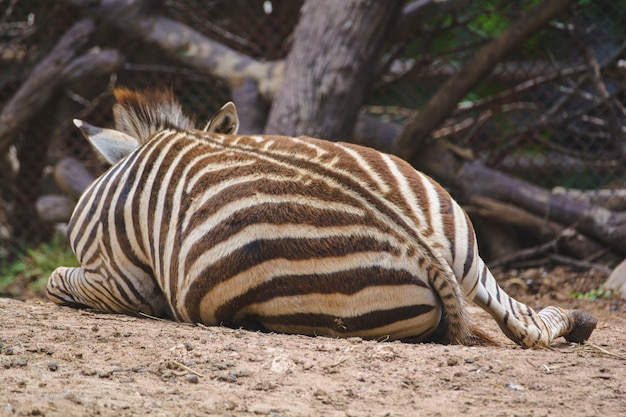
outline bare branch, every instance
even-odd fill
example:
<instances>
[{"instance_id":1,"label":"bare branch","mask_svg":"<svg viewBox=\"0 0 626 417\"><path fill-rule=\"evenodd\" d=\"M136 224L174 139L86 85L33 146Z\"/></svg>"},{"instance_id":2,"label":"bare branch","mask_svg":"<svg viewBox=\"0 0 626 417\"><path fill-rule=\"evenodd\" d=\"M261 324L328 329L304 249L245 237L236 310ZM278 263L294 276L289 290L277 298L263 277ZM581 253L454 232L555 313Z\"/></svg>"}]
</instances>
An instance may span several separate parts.
<instances>
[{"instance_id":1,"label":"bare branch","mask_svg":"<svg viewBox=\"0 0 626 417\"><path fill-rule=\"evenodd\" d=\"M526 14L478 52L474 58L467 62L459 73L443 85L418 114L405 128L396 140L393 152L409 161L417 153L428 135L435 128L449 115L456 105L470 90L478 82L488 73L503 56L517 46L525 39L543 26L551 19L571 4L574 0L546 0Z\"/></svg>"},{"instance_id":2,"label":"bare branch","mask_svg":"<svg viewBox=\"0 0 626 417\"><path fill-rule=\"evenodd\" d=\"M95 23L90 19L84 19L73 25L63 36L50 52L32 71L20 88L2 110L0 117L0 160L2 160L17 133L24 128L25 124L44 108L62 85L85 77L112 71L121 64L121 55L115 51L94 51L83 56L79 55L95 29Z\"/></svg>"}]
</instances>

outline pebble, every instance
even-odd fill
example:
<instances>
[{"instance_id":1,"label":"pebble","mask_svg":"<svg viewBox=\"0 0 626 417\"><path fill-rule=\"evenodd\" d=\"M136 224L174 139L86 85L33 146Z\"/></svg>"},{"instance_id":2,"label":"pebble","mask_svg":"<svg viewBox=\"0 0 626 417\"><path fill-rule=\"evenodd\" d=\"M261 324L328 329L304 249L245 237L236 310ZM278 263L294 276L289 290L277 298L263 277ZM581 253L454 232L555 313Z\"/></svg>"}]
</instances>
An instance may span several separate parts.
<instances>
[{"instance_id":1,"label":"pebble","mask_svg":"<svg viewBox=\"0 0 626 417\"><path fill-rule=\"evenodd\" d=\"M58 370L58 364L55 362L48 362L47 366L50 371L54 371L53 372Z\"/></svg>"},{"instance_id":2,"label":"pebble","mask_svg":"<svg viewBox=\"0 0 626 417\"><path fill-rule=\"evenodd\" d=\"M196 384L199 382L199 379L197 375L193 374L189 374L188 376L187 374L187 380L189 383Z\"/></svg>"},{"instance_id":3,"label":"pebble","mask_svg":"<svg viewBox=\"0 0 626 417\"><path fill-rule=\"evenodd\" d=\"M111 372L103 371L97 371L97 376L100 378L110 378L111 376Z\"/></svg>"},{"instance_id":4,"label":"pebble","mask_svg":"<svg viewBox=\"0 0 626 417\"><path fill-rule=\"evenodd\" d=\"M450 366L454 366L458 365L459 361L458 358L454 357L449 357L447 360L447 365Z\"/></svg>"}]
</instances>

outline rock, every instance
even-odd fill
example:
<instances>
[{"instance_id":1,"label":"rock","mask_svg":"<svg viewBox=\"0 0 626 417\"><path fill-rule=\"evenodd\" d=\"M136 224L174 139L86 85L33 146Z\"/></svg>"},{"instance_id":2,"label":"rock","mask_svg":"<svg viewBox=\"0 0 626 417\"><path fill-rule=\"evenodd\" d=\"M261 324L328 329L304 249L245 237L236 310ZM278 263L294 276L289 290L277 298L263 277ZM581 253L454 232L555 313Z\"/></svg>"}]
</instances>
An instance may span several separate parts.
<instances>
[{"instance_id":1,"label":"rock","mask_svg":"<svg viewBox=\"0 0 626 417\"><path fill-rule=\"evenodd\" d=\"M70 218L75 205L75 201L64 195L43 195L36 200L36 209L39 217L42 221L50 223L67 222Z\"/></svg>"},{"instance_id":2,"label":"rock","mask_svg":"<svg viewBox=\"0 0 626 417\"><path fill-rule=\"evenodd\" d=\"M608 278L604 285L606 289L614 290L620 294L622 298L626 298L626 259L624 259L613 271Z\"/></svg>"},{"instance_id":3,"label":"rock","mask_svg":"<svg viewBox=\"0 0 626 417\"><path fill-rule=\"evenodd\" d=\"M81 162L74 158L70 157L66 157L57 163L54 169L54 176L57 186L65 193L74 199L78 199L84 191L95 179L95 178L84 166Z\"/></svg>"}]
</instances>

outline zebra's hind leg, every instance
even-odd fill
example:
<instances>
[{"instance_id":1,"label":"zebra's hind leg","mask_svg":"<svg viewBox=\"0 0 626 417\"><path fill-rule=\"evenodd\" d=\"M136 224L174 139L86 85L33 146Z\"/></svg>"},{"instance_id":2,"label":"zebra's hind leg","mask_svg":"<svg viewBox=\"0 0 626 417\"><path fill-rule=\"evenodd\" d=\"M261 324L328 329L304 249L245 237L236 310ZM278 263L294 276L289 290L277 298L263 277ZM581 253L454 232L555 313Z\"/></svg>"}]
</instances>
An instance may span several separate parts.
<instances>
[{"instance_id":1,"label":"zebra's hind leg","mask_svg":"<svg viewBox=\"0 0 626 417\"><path fill-rule=\"evenodd\" d=\"M505 334L512 340L526 348L538 346L547 346L555 339L562 336L568 341L580 343L588 339L597 324L597 320L588 314L580 311L570 311L557 307L549 306L537 312L530 307L514 299L501 289L487 267L482 264L476 292L473 301L491 314Z\"/></svg>"},{"instance_id":2,"label":"zebra's hind leg","mask_svg":"<svg viewBox=\"0 0 626 417\"><path fill-rule=\"evenodd\" d=\"M172 318L171 311L161 290L155 285L146 285L140 290L120 279L110 278L94 272L89 271L81 267L74 268L60 267L54 270L48 279L47 290L48 297L57 304L80 308L93 308L105 312L136 315L143 313L157 317Z\"/></svg>"}]
</instances>

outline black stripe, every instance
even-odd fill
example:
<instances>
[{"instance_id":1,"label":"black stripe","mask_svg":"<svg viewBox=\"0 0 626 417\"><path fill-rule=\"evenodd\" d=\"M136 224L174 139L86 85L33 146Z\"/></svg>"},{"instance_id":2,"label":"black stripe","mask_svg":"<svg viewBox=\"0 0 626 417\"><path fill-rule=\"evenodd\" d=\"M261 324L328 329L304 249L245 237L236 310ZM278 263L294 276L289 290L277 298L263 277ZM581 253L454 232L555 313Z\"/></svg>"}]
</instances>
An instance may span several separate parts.
<instances>
[{"instance_id":1,"label":"black stripe","mask_svg":"<svg viewBox=\"0 0 626 417\"><path fill-rule=\"evenodd\" d=\"M510 306L509 310L514 317L518 320L520 320L520 318L516 309L514 305L514 301L513 298L509 297L509 306ZM505 306L504 306L505 308L507 307Z\"/></svg>"},{"instance_id":2,"label":"black stripe","mask_svg":"<svg viewBox=\"0 0 626 417\"><path fill-rule=\"evenodd\" d=\"M140 177L140 173L138 172L139 164L131 164L128 168L128 180L121 184L120 196L113 202L115 211L114 224L111 232L114 233L122 252L121 255L127 258L131 263L139 268L148 275L153 276L153 272L151 266L139 260L136 254L136 250L146 251L143 245L143 239L139 230L139 224L136 220L137 213L139 212L135 199L141 192L135 192L133 196L130 193L134 185L135 179ZM129 198L133 200L130 206L130 211L135 237L140 247L138 248L133 248L127 236L127 227L124 214L125 214L124 206ZM110 206L109 210L114 209Z\"/></svg>"},{"instance_id":3,"label":"black stripe","mask_svg":"<svg viewBox=\"0 0 626 417\"><path fill-rule=\"evenodd\" d=\"M471 222L469 218L465 212L464 213L465 218L468 228L468 233L466 237L468 246L467 255L466 259L464 264L463 277L466 277L473 264L475 255L475 240L474 242L475 233ZM458 239L462 237L457 236Z\"/></svg>"},{"instance_id":4,"label":"black stripe","mask_svg":"<svg viewBox=\"0 0 626 417\"><path fill-rule=\"evenodd\" d=\"M487 268L485 264L483 264L483 267L482 272L480 276L480 280L482 284L486 289L486 284L488 275L487 272Z\"/></svg>"},{"instance_id":5,"label":"black stripe","mask_svg":"<svg viewBox=\"0 0 626 417\"><path fill-rule=\"evenodd\" d=\"M474 291L478 285L480 281L480 277L475 277L474 283L472 287L468 293L467 293L468 295L474 292Z\"/></svg>"},{"instance_id":6,"label":"black stripe","mask_svg":"<svg viewBox=\"0 0 626 417\"><path fill-rule=\"evenodd\" d=\"M361 268L324 274L290 275L277 276L254 287L232 299L223 300L223 304L216 308L215 316L218 322L227 322L240 310L251 304L264 302L279 297L284 297L317 293L318 294L328 294L330 298L335 294L354 294L364 289L380 286L413 285L428 289L427 284L409 272L404 270L385 269L379 266L373 266L368 268Z\"/></svg>"},{"instance_id":7,"label":"black stripe","mask_svg":"<svg viewBox=\"0 0 626 417\"><path fill-rule=\"evenodd\" d=\"M163 154L166 143L166 138L163 140L148 142L148 150L150 145L157 147L158 145L158 150L149 155L149 161L144 172L144 178L147 178L151 170L157 170L151 184L146 185L152 185L152 189L141 190L142 193L149 192L150 194L148 202L147 225L149 231L154 231L158 227L161 233L166 229L163 222L156 226L155 219L159 197L164 191L162 187L164 178L175 157L181 150L187 141L176 140L172 141L173 145ZM149 248L154 269L156 257L162 255L161 246L162 242L157 242L153 233L151 243ZM171 202L169 198L165 198L164 203L162 220L171 218ZM163 277L163 270L155 271L158 276ZM159 158L162 158L158 166L153 165Z\"/></svg>"},{"instance_id":8,"label":"black stripe","mask_svg":"<svg viewBox=\"0 0 626 417\"><path fill-rule=\"evenodd\" d=\"M537 329L542 329L542 326L539 325L535 319L535 317L536 313L534 311L530 306L526 305L528 316L530 317L533 324Z\"/></svg>"},{"instance_id":9,"label":"black stripe","mask_svg":"<svg viewBox=\"0 0 626 417\"><path fill-rule=\"evenodd\" d=\"M250 317L252 319L269 328L275 325L302 327L307 327L311 328L311 334L319 333L320 334L324 333L324 329L328 329L338 333L349 333L377 328L424 315L434 310L437 306L417 304L419 305L404 306L387 310L378 310L354 317L338 317L331 315L320 314L300 313L274 316Z\"/></svg>"},{"instance_id":10,"label":"black stripe","mask_svg":"<svg viewBox=\"0 0 626 417\"><path fill-rule=\"evenodd\" d=\"M81 197L68 224L68 236L75 235L75 237L70 243L75 252L75 250L79 241L87 234L89 235L86 247L89 247L89 243L94 241L98 222L95 222L94 226L88 231L86 230L90 222L94 217L101 205L106 204L110 199L110 192L107 196L102 194L106 188L109 182L113 182L111 189L115 189L115 182L119 181L120 174L128 163L131 158L136 157L136 154L124 161L113 166L95 181L95 182ZM78 219L87 209L88 213L81 224L77 223ZM93 194L97 195L92 204L88 207L87 205ZM107 213L105 209L101 215L106 217ZM78 230L74 231L77 226Z\"/></svg>"},{"instance_id":11,"label":"black stripe","mask_svg":"<svg viewBox=\"0 0 626 417\"><path fill-rule=\"evenodd\" d=\"M456 253L455 242L460 237L456 236L457 232L455 226L455 222L454 203L448 193L435 183L435 189L438 193L440 213L444 234L448 241L448 249L449 249L452 261L452 266L455 262Z\"/></svg>"},{"instance_id":12,"label":"black stripe","mask_svg":"<svg viewBox=\"0 0 626 417\"><path fill-rule=\"evenodd\" d=\"M423 241L421 233L419 233L415 224L408 224L398 216L390 205L390 196L384 196L363 186L354 178L359 178L353 173L342 173L332 167L323 166L323 162L312 159L299 159L292 156L297 149L308 148L304 145L299 144L288 137L275 136L273 139L277 148L289 149L291 154L283 155L258 148L247 148L243 149L233 145L224 144L224 148L231 148L235 152L243 152L244 154L257 155L262 159L272 159L288 166L296 168L296 173L312 172L325 178L331 179L339 184L342 190L348 189L356 193L376 211L389 219L414 240L427 252L431 252L430 246ZM329 159L339 154L343 157L346 152L331 142L311 138L301 137L300 139L329 151L331 155ZM413 176L421 180L420 174L404 161L390 154L392 160L405 175L410 184L414 180ZM369 148L357 146L350 146L363 156L367 156L372 152L378 154L378 151ZM405 211L406 205L399 205L395 207ZM199 135L200 139L207 140L207 135ZM385 178L385 174L392 176L389 172L380 172ZM422 206L417 208L422 210Z\"/></svg>"},{"instance_id":13,"label":"black stripe","mask_svg":"<svg viewBox=\"0 0 626 417\"><path fill-rule=\"evenodd\" d=\"M252 225L264 224L279 225L306 225L331 229L338 226L349 226L378 227L381 234L386 235L386 231L380 229L384 227L368 216L361 216L337 212L333 210L309 207L305 204L285 203L260 203L253 206L235 211L230 216L215 227L193 245L185 256L185 270L188 270L196 259L209 249L240 233L245 233L245 228ZM393 246L386 240L382 242L377 241L373 237L368 240L375 243L373 248L380 248L399 257L401 248ZM341 243L348 246L354 246L351 239L364 239L345 234L345 240L338 236L336 243ZM198 225L185 229L181 240L196 230ZM330 251L324 251L329 256L339 256L341 248L335 248ZM204 215L209 216L211 212L207 208L197 212L194 216ZM248 234L244 237L251 240L257 238ZM299 239L292 239L293 243L297 246ZM364 235L370 231L364 229ZM293 248L285 248L289 252Z\"/></svg>"},{"instance_id":14,"label":"black stripe","mask_svg":"<svg viewBox=\"0 0 626 417\"><path fill-rule=\"evenodd\" d=\"M223 282L240 273L264 262L274 259L296 260L319 259L337 257L342 257L364 252L394 252L387 241L379 241L373 238L357 236L346 236L311 239L275 239L269 240L261 239L253 240L207 267L191 285L185 301L190 316L194 321L199 319L199 305L205 294L217 284ZM186 260L185 271L189 270L194 257L188 256Z\"/></svg>"}]
</instances>

